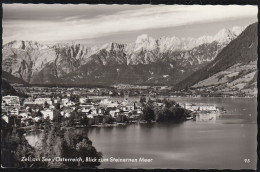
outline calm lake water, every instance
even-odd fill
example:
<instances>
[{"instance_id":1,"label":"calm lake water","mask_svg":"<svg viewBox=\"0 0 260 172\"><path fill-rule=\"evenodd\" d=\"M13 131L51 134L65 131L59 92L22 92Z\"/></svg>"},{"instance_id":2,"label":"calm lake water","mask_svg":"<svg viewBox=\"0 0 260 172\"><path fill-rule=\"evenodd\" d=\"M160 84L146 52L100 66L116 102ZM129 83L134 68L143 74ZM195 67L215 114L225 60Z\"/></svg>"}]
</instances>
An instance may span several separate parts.
<instances>
[{"instance_id":1,"label":"calm lake water","mask_svg":"<svg viewBox=\"0 0 260 172\"><path fill-rule=\"evenodd\" d=\"M104 158L122 158L120 159L131 158L138 159L143 157L149 159L153 159L152 162L141 163L137 162L127 162L123 163L107 162L103 162L99 168L159 168L204 169L212 168L221 169L256 169L256 162L257 156L256 152L257 146L257 99L239 98L174 98L177 102L182 103L186 102L195 103L214 104L219 107L223 107L228 111L224 116L218 117L213 121L194 121L190 120L179 124L161 124L155 123L150 125L142 124L135 124L126 126L106 128L101 128L81 129L75 132L87 132L89 137L92 141L97 150L102 152ZM35 135L26 137L32 144L39 138ZM245 159L250 159L250 162L245 163Z\"/></svg>"}]
</instances>

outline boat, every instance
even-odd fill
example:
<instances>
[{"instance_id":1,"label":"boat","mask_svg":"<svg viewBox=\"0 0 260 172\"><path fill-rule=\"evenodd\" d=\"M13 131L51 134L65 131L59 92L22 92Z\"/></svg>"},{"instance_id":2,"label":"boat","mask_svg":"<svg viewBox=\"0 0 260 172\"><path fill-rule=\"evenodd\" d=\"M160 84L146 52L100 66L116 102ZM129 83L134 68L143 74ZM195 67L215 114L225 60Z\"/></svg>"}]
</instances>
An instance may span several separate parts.
<instances>
[{"instance_id":1,"label":"boat","mask_svg":"<svg viewBox=\"0 0 260 172\"><path fill-rule=\"evenodd\" d=\"M190 120L194 118L192 117L186 117L186 120Z\"/></svg>"}]
</instances>

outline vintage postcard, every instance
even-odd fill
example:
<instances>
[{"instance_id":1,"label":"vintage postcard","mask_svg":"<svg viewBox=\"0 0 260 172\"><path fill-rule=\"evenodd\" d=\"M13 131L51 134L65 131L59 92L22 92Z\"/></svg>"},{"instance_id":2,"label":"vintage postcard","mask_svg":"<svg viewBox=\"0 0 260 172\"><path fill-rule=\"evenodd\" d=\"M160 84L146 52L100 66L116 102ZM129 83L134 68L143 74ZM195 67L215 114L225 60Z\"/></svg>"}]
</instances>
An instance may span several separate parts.
<instances>
[{"instance_id":1,"label":"vintage postcard","mask_svg":"<svg viewBox=\"0 0 260 172\"><path fill-rule=\"evenodd\" d=\"M2 66L1 143L1 167L30 168L70 168L161 169L256 169L257 157L257 64L258 31L257 6L249 5L244 6L236 5L143 5L33 4L3 4Z\"/></svg>"}]
</instances>

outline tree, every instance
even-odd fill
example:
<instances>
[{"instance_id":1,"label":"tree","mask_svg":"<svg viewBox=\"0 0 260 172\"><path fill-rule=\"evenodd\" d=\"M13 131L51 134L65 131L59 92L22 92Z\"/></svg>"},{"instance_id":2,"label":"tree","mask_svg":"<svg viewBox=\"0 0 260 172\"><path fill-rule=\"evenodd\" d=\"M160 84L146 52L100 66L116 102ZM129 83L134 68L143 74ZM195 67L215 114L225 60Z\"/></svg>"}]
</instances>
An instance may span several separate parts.
<instances>
[{"instance_id":1,"label":"tree","mask_svg":"<svg viewBox=\"0 0 260 172\"><path fill-rule=\"evenodd\" d=\"M28 109L28 112L32 113L32 108L30 106Z\"/></svg>"},{"instance_id":2,"label":"tree","mask_svg":"<svg viewBox=\"0 0 260 172\"><path fill-rule=\"evenodd\" d=\"M81 120L80 118L80 123L83 125L88 125L89 121L89 118L85 116L82 116Z\"/></svg>"},{"instance_id":3,"label":"tree","mask_svg":"<svg viewBox=\"0 0 260 172\"><path fill-rule=\"evenodd\" d=\"M46 131L45 132L43 136L41 149L37 150L37 155L41 156L42 157L47 157L52 159L56 157L73 158L78 158L80 157L83 161L87 157L95 158L98 159L102 158L102 156L101 152L97 152L95 148L92 144L92 141L88 138L86 133L75 133L75 131L71 130L67 130L65 131L61 130L60 125L56 124L52 126L50 130ZM71 161L65 162L51 162L53 161L45 163L45 167L85 167L94 168L100 165L100 162L96 161L97 162L86 162L82 161L78 162L69 162Z\"/></svg>"},{"instance_id":4,"label":"tree","mask_svg":"<svg viewBox=\"0 0 260 172\"><path fill-rule=\"evenodd\" d=\"M37 111L36 116L37 117L43 117L43 115L41 111L39 111L41 110Z\"/></svg>"},{"instance_id":5,"label":"tree","mask_svg":"<svg viewBox=\"0 0 260 172\"><path fill-rule=\"evenodd\" d=\"M70 100L74 102L79 102L79 96L77 95L73 95L73 93L70 97Z\"/></svg>"},{"instance_id":6,"label":"tree","mask_svg":"<svg viewBox=\"0 0 260 172\"><path fill-rule=\"evenodd\" d=\"M162 101L162 103L164 103L166 108L169 108L177 104L176 103L174 100L168 100L164 98Z\"/></svg>"},{"instance_id":7,"label":"tree","mask_svg":"<svg viewBox=\"0 0 260 172\"><path fill-rule=\"evenodd\" d=\"M161 118L165 118L164 117L163 109L158 107L154 109L155 119L155 121L159 122L163 119Z\"/></svg>"},{"instance_id":8,"label":"tree","mask_svg":"<svg viewBox=\"0 0 260 172\"><path fill-rule=\"evenodd\" d=\"M153 120L155 119L154 111L151 107L151 106L146 105L144 108L143 113L143 120L147 121L149 123Z\"/></svg>"},{"instance_id":9,"label":"tree","mask_svg":"<svg viewBox=\"0 0 260 172\"><path fill-rule=\"evenodd\" d=\"M104 115L110 115L110 108L107 108L106 110L105 108Z\"/></svg>"},{"instance_id":10,"label":"tree","mask_svg":"<svg viewBox=\"0 0 260 172\"><path fill-rule=\"evenodd\" d=\"M59 111L55 109L54 108L53 115L53 122L56 122L61 123L62 121L62 117L60 113L60 111Z\"/></svg>"},{"instance_id":11,"label":"tree","mask_svg":"<svg viewBox=\"0 0 260 172\"><path fill-rule=\"evenodd\" d=\"M2 130L1 137L1 163L3 167L14 167L18 168L27 167L27 168L44 166L44 164L40 161L21 161L21 157L26 157L37 158L37 156L35 150L32 146L30 146L28 142L25 138L22 131Z\"/></svg>"},{"instance_id":12,"label":"tree","mask_svg":"<svg viewBox=\"0 0 260 172\"><path fill-rule=\"evenodd\" d=\"M60 110L60 105L61 107L60 103L57 103L55 107L57 110Z\"/></svg>"},{"instance_id":13,"label":"tree","mask_svg":"<svg viewBox=\"0 0 260 172\"><path fill-rule=\"evenodd\" d=\"M103 122L103 123L112 124L114 121L113 117L110 115L106 115L105 117L104 115Z\"/></svg>"},{"instance_id":14,"label":"tree","mask_svg":"<svg viewBox=\"0 0 260 172\"><path fill-rule=\"evenodd\" d=\"M153 105L153 101L149 98L147 102L147 105L152 107Z\"/></svg>"},{"instance_id":15,"label":"tree","mask_svg":"<svg viewBox=\"0 0 260 172\"><path fill-rule=\"evenodd\" d=\"M146 103L146 97L145 96L141 96L140 99L139 103L140 102L142 104Z\"/></svg>"},{"instance_id":16,"label":"tree","mask_svg":"<svg viewBox=\"0 0 260 172\"><path fill-rule=\"evenodd\" d=\"M49 108L50 105L45 101L44 104L44 108Z\"/></svg>"},{"instance_id":17,"label":"tree","mask_svg":"<svg viewBox=\"0 0 260 172\"><path fill-rule=\"evenodd\" d=\"M128 122L128 118L125 116L127 115L121 114L119 116L118 114L117 121L117 122L122 123Z\"/></svg>"}]
</instances>

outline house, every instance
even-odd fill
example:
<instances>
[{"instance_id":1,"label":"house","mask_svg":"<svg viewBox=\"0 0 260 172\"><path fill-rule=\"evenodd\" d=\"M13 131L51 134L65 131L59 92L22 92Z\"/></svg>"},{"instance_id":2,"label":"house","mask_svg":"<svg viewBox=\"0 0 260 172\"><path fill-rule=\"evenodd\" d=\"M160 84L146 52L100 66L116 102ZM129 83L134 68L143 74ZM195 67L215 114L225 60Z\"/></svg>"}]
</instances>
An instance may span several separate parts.
<instances>
[{"instance_id":1,"label":"house","mask_svg":"<svg viewBox=\"0 0 260 172\"><path fill-rule=\"evenodd\" d=\"M102 100L101 99L100 104L101 106L110 107L116 107L120 104L118 102L109 100L107 98Z\"/></svg>"},{"instance_id":2,"label":"house","mask_svg":"<svg viewBox=\"0 0 260 172\"><path fill-rule=\"evenodd\" d=\"M43 105L45 104L46 101L49 105L52 105L52 101L51 98L36 98L34 102L36 103L34 104Z\"/></svg>"},{"instance_id":3,"label":"house","mask_svg":"<svg viewBox=\"0 0 260 172\"><path fill-rule=\"evenodd\" d=\"M69 118L71 115L71 113L74 109L66 107L64 107L60 113L60 114L66 118Z\"/></svg>"},{"instance_id":4,"label":"house","mask_svg":"<svg viewBox=\"0 0 260 172\"><path fill-rule=\"evenodd\" d=\"M31 97L30 97L26 99L25 99L23 103L25 105L23 106L31 105L35 105L35 103Z\"/></svg>"},{"instance_id":5,"label":"house","mask_svg":"<svg viewBox=\"0 0 260 172\"><path fill-rule=\"evenodd\" d=\"M28 114L26 113L20 113L18 116L22 118L23 119L24 119L28 118Z\"/></svg>"},{"instance_id":6,"label":"house","mask_svg":"<svg viewBox=\"0 0 260 172\"><path fill-rule=\"evenodd\" d=\"M76 104L74 102L71 101L63 103L63 106L68 107L70 106L74 106Z\"/></svg>"},{"instance_id":7,"label":"house","mask_svg":"<svg viewBox=\"0 0 260 172\"><path fill-rule=\"evenodd\" d=\"M81 108L81 112L87 113L91 112L89 111L95 107L92 105L87 105Z\"/></svg>"},{"instance_id":8,"label":"house","mask_svg":"<svg viewBox=\"0 0 260 172\"><path fill-rule=\"evenodd\" d=\"M97 113L100 114L104 114L104 109L100 108L97 108Z\"/></svg>"},{"instance_id":9,"label":"house","mask_svg":"<svg viewBox=\"0 0 260 172\"><path fill-rule=\"evenodd\" d=\"M127 103L125 106L128 111L131 111L135 109L135 106L133 102L129 102L131 103Z\"/></svg>"},{"instance_id":10,"label":"house","mask_svg":"<svg viewBox=\"0 0 260 172\"><path fill-rule=\"evenodd\" d=\"M53 99L54 104L57 104L58 103L58 99Z\"/></svg>"},{"instance_id":11,"label":"house","mask_svg":"<svg viewBox=\"0 0 260 172\"><path fill-rule=\"evenodd\" d=\"M81 104L83 104L87 102L87 98L83 97L79 98L80 105Z\"/></svg>"},{"instance_id":12,"label":"house","mask_svg":"<svg viewBox=\"0 0 260 172\"><path fill-rule=\"evenodd\" d=\"M123 111L128 111L126 106L122 106L119 108Z\"/></svg>"},{"instance_id":13,"label":"house","mask_svg":"<svg viewBox=\"0 0 260 172\"><path fill-rule=\"evenodd\" d=\"M2 115L2 119L7 123L9 123L9 117L6 115Z\"/></svg>"},{"instance_id":14,"label":"house","mask_svg":"<svg viewBox=\"0 0 260 172\"><path fill-rule=\"evenodd\" d=\"M120 109L116 109L114 110L110 110L109 113L113 118L117 117L119 115L120 111Z\"/></svg>"},{"instance_id":15,"label":"house","mask_svg":"<svg viewBox=\"0 0 260 172\"><path fill-rule=\"evenodd\" d=\"M70 113L66 112L65 112L63 116L66 118L68 118L72 115Z\"/></svg>"},{"instance_id":16,"label":"house","mask_svg":"<svg viewBox=\"0 0 260 172\"><path fill-rule=\"evenodd\" d=\"M19 112L18 108L12 108L8 110L8 114L12 116L15 115L13 116L18 116Z\"/></svg>"},{"instance_id":17,"label":"house","mask_svg":"<svg viewBox=\"0 0 260 172\"><path fill-rule=\"evenodd\" d=\"M140 102L136 102L135 101L134 106L135 111L137 109L142 110L143 107L141 103Z\"/></svg>"},{"instance_id":18,"label":"house","mask_svg":"<svg viewBox=\"0 0 260 172\"><path fill-rule=\"evenodd\" d=\"M51 109L55 109L55 106L51 105L48 107Z\"/></svg>"},{"instance_id":19,"label":"house","mask_svg":"<svg viewBox=\"0 0 260 172\"><path fill-rule=\"evenodd\" d=\"M88 114L87 117L89 118L93 118L93 115L92 114Z\"/></svg>"},{"instance_id":20,"label":"house","mask_svg":"<svg viewBox=\"0 0 260 172\"><path fill-rule=\"evenodd\" d=\"M61 100L61 101L63 105L67 103L68 101L69 103L69 99L68 98L64 98L62 99Z\"/></svg>"},{"instance_id":21,"label":"house","mask_svg":"<svg viewBox=\"0 0 260 172\"><path fill-rule=\"evenodd\" d=\"M53 110L49 109L45 109L40 112L44 115L43 116L44 119L49 118L51 120L53 120Z\"/></svg>"},{"instance_id":22,"label":"house","mask_svg":"<svg viewBox=\"0 0 260 172\"><path fill-rule=\"evenodd\" d=\"M98 109L94 107L93 106L90 110L91 114L94 115L98 115Z\"/></svg>"},{"instance_id":23,"label":"house","mask_svg":"<svg viewBox=\"0 0 260 172\"><path fill-rule=\"evenodd\" d=\"M42 118L38 116L31 119L34 121L37 122Z\"/></svg>"},{"instance_id":24,"label":"house","mask_svg":"<svg viewBox=\"0 0 260 172\"><path fill-rule=\"evenodd\" d=\"M193 111L217 111L217 109L215 105L202 105L188 104L189 103L183 105L185 109Z\"/></svg>"},{"instance_id":25,"label":"house","mask_svg":"<svg viewBox=\"0 0 260 172\"><path fill-rule=\"evenodd\" d=\"M160 107L162 107L166 105L163 103L155 102L154 101L153 106Z\"/></svg>"}]
</instances>

